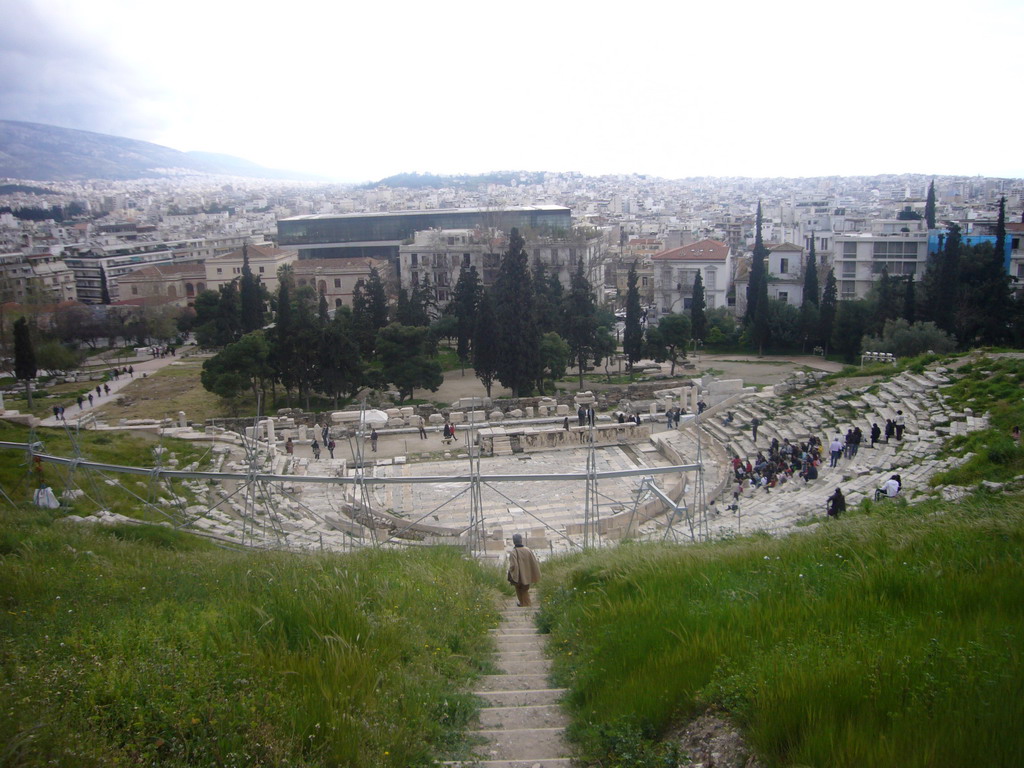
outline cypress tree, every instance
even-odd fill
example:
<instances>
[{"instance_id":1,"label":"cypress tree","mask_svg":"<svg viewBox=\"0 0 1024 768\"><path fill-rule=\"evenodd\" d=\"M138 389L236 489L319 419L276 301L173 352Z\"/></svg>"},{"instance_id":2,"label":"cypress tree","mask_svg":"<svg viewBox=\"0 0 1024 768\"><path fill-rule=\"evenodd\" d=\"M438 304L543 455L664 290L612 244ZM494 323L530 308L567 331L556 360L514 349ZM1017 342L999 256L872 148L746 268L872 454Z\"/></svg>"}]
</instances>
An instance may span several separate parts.
<instances>
[{"instance_id":1,"label":"cypress tree","mask_svg":"<svg viewBox=\"0 0 1024 768\"><path fill-rule=\"evenodd\" d=\"M627 279L626 313L623 340L623 351L627 360L627 365L630 367L641 358L643 346L643 334L640 299L638 287L637 262L634 261L629 271Z\"/></svg>"},{"instance_id":2,"label":"cypress tree","mask_svg":"<svg viewBox=\"0 0 1024 768\"><path fill-rule=\"evenodd\" d=\"M691 334L693 339L704 341L707 330L707 324L705 294L701 272L698 270L694 283L691 302Z\"/></svg>"},{"instance_id":3,"label":"cypress tree","mask_svg":"<svg viewBox=\"0 0 1024 768\"><path fill-rule=\"evenodd\" d=\"M515 397L527 396L541 374L541 362L539 350L541 335L537 325L534 289L525 251L525 242L516 227L510 233L508 249L502 258L492 297L497 325L498 356L497 377L502 384L512 390Z\"/></svg>"},{"instance_id":4,"label":"cypress tree","mask_svg":"<svg viewBox=\"0 0 1024 768\"><path fill-rule=\"evenodd\" d=\"M763 242L762 231L762 209L761 204L759 200L756 215L755 245L753 250L750 275L747 290L747 303L745 319L748 325L756 321L759 314L759 305L762 301L767 303L767 262L768 252ZM766 317L766 312L760 314Z\"/></svg>"},{"instance_id":5,"label":"cypress tree","mask_svg":"<svg viewBox=\"0 0 1024 768\"><path fill-rule=\"evenodd\" d=\"M819 292L816 257L813 231L812 233L808 262L804 272L804 279L800 312L801 333L803 345L803 351L806 352L808 344L817 340L819 317L818 307L819 303Z\"/></svg>"},{"instance_id":6,"label":"cypress tree","mask_svg":"<svg viewBox=\"0 0 1024 768\"><path fill-rule=\"evenodd\" d=\"M934 184L934 180L932 180L929 185L926 202L925 213L926 224L929 229L936 229L936 202Z\"/></svg>"},{"instance_id":7,"label":"cypress tree","mask_svg":"<svg viewBox=\"0 0 1024 768\"><path fill-rule=\"evenodd\" d=\"M370 272L369 278L365 285L369 318L374 333L388 325L388 303L386 291L378 270L374 266Z\"/></svg>"},{"instance_id":8,"label":"cypress tree","mask_svg":"<svg viewBox=\"0 0 1024 768\"><path fill-rule=\"evenodd\" d=\"M101 293L101 303L104 305L108 305L111 303L111 299L105 269L101 267L100 271Z\"/></svg>"},{"instance_id":9,"label":"cypress tree","mask_svg":"<svg viewBox=\"0 0 1024 768\"><path fill-rule=\"evenodd\" d=\"M929 294L928 299L931 318L939 328L951 334L955 332L954 326L957 298L957 291L960 263L961 238L959 225L951 221L948 225L948 232L944 240L944 247L938 256L936 264L937 269L934 282L929 285Z\"/></svg>"},{"instance_id":10,"label":"cypress tree","mask_svg":"<svg viewBox=\"0 0 1024 768\"><path fill-rule=\"evenodd\" d=\"M239 289L241 314L241 325L243 334L256 330L262 327L264 323L262 303L259 288L259 280L253 274L249 261L247 245L243 245L243 263Z\"/></svg>"},{"instance_id":11,"label":"cypress tree","mask_svg":"<svg viewBox=\"0 0 1024 768\"><path fill-rule=\"evenodd\" d=\"M916 312L916 307L914 274L907 275L903 303L903 318L911 325L915 322Z\"/></svg>"},{"instance_id":12,"label":"cypress tree","mask_svg":"<svg viewBox=\"0 0 1024 768\"><path fill-rule=\"evenodd\" d=\"M474 329L474 321L480 301L481 287L476 267L463 265L454 290L452 309L456 319L457 353L463 368L470 360Z\"/></svg>"},{"instance_id":13,"label":"cypress tree","mask_svg":"<svg viewBox=\"0 0 1024 768\"><path fill-rule=\"evenodd\" d=\"M818 339L827 354L830 344L836 315L838 296L834 270L830 268L827 274L822 298L819 309L819 328Z\"/></svg>"},{"instance_id":14,"label":"cypress tree","mask_svg":"<svg viewBox=\"0 0 1024 768\"><path fill-rule=\"evenodd\" d=\"M24 381L28 407L31 409L33 404L31 385L31 379L35 378L37 374L36 358L27 319L22 317L14 322L13 327L14 362L15 378Z\"/></svg>"},{"instance_id":15,"label":"cypress tree","mask_svg":"<svg viewBox=\"0 0 1024 768\"><path fill-rule=\"evenodd\" d=\"M580 260L576 271L572 277L570 291L566 299L565 324L565 340L569 346L571 356L578 368L579 384L581 391L584 385L583 378L588 361L595 355L597 326L596 309L592 288L584 273L582 260Z\"/></svg>"},{"instance_id":16,"label":"cypress tree","mask_svg":"<svg viewBox=\"0 0 1024 768\"><path fill-rule=\"evenodd\" d=\"M1001 197L999 203L999 209L996 227L996 242L995 246L997 256L1002 264L1005 257L1006 233L1005 207L1006 201L1006 197Z\"/></svg>"},{"instance_id":17,"label":"cypress tree","mask_svg":"<svg viewBox=\"0 0 1024 768\"><path fill-rule=\"evenodd\" d=\"M489 291L483 289L479 300L473 336L473 361L474 373L484 386L488 397L490 397L493 383L497 375L498 365L498 334L497 321L493 308Z\"/></svg>"}]
</instances>

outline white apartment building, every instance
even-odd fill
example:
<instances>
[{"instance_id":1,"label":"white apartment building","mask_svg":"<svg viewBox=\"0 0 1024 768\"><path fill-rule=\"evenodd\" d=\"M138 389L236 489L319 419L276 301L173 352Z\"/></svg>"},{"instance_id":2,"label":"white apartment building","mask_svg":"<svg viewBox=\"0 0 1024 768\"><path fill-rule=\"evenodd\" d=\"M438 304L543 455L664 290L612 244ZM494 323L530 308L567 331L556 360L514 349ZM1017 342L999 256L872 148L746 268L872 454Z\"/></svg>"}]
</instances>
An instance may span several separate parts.
<instances>
[{"instance_id":1,"label":"white apartment building","mask_svg":"<svg viewBox=\"0 0 1024 768\"><path fill-rule=\"evenodd\" d=\"M866 296L874 283L879 279L884 266L890 277L902 277L915 274L915 280L919 281L927 267L928 255L928 234L926 230L909 232L898 232L890 234L847 234L835 236L833 265L840 299L860 299Z\"/></svg>"},{"instance_id":2,"label":"white apartment building","mask_svg":"<svg viewBox=\"0 0 1024 768\"><path fill-rule=\"evenodd\" d=\"M292 266L295 285L299 287L308 285L314 288L318 294L325 295L329 308L337 308L343 306L351 307L354 288L359 280L368 280L372 269L376 268L381 278L386 282L388 278L388 266L386 261L362 257L352 258L310 259L295 261Z\"/></svg>"},{"instance_id":3,"label":"white apartment building","mask_svg":"<svg viewBox=\"0 0 1024 768\"><path fill-rule=\"evenodd\" d=\"M693 287L699 272L704 286L706 309L712 309L727 306L727 294L733 266L732 251L724 241L706 239L691 244L660 252L652 257L655 302L660 314L679 313L690 309Z\"/></svg>"},{"instance_id":4,"label":"white apartment building","mask_svg":"<svg viewBox=\"0 0 1024 768\"><path fill-rule=\"evenodd\" d=\"M46 253L30 255L19 253L0 254L0 302L11 301L22 303L32 292L40 291L51 296L55 302L74 301L77 297L75 275L62 258Z\"/></svg>"}]
</instances>

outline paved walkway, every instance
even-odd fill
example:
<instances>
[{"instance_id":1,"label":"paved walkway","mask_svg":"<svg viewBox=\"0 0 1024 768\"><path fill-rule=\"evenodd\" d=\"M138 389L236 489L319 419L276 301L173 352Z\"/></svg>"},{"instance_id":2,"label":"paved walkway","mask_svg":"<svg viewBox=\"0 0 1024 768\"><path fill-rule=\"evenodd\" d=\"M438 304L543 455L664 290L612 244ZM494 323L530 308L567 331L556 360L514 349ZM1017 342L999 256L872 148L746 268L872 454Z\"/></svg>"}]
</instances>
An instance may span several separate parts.
<instances>
[{"instance_id":1,"label":"paved walkway","mask_svg":"<svg viewBox=\"0 0 1024 768\"><path fill-rule=\"evenodd\" d=\"M110 361L109 369L116 367L120 369L131 366L134 370L132 376L123 373L118 379L105 382L89 381L83 377L80 382L83 386L92 384L93 403L89 404L87 396L80 409L74 397L69 397L67 402L60 402L65 408L65 419L68 425L73 425L96 409L104 405L121 390L133 383L172 363L180 360L182 351L189 352L191 347L176 349L177 355L158 358L140 358ZM53 427L61 425L52 413L40 421L41 426ZM110 388L110 392L97 397L94 386L104 383ZM94 358L88 363L92 365L102 365L107 363ZM83 372L86 377L89 372Z\"/></svg>"},{"instance_id":2,"label":"paved walkway","mask_svg":"<svg viewBox=\"0 0 1024 768\"><path fill-rule=\"evenodd\" d=\"M488 768L570 768L570 751L563 736L567 717L557 702L565 690L551 687L548 682L550 663L544 656L545 639L534 626L536 608L519 608L514 597L505 602L501 626L492 632L497 644L499 674L482 676L475 694L485 699L488 705L481 710L478 729L474 732L486 740L482 746L476 748L476 759L450 764L457 766Z\"/></svg>"}]
</instances>

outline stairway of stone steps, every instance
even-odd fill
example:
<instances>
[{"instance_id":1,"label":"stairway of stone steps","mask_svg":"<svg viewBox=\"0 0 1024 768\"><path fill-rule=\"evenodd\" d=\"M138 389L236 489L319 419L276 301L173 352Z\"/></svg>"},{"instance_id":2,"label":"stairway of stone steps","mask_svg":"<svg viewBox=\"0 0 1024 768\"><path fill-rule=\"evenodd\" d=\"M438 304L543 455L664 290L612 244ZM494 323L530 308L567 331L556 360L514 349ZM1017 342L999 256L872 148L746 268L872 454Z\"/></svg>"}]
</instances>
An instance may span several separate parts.
<instances>
[{"instance_id":1,"label":"stairway of stone steps","mask_svg":"<svg viewBox=\"0 0 1024 768\"><path fill-rule=\"evenodd\" d=\"M481 711L478 726L473 733L486 741L474 749L475 758L447 764L463 768L568 768L571 764L570 751L563 737L567 719L557 702L565 690L551 687L548 682L549 662L544 655L545 639L534 626L536 607L519 608L514 599L504 603L501 626L492 631L496 641L498 674L482 676L474 693L488 703Z\"/></svg>"}]
</instances>

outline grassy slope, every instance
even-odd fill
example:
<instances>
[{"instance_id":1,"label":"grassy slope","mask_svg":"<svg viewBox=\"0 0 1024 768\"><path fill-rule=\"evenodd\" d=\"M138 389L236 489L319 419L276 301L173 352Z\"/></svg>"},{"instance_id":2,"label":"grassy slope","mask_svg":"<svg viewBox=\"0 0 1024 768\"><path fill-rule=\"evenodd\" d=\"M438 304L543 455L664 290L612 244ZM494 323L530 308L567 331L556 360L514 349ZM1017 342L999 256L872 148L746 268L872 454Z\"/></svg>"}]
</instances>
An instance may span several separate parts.
<instances>
[{"instance_id":1,"label":"grassy slope","mask_svg":"<svg viewBox=\"0 0 1024 768\"><path fill-rule=\"evenodd\" d=\"M225 552L164 528L86 528L56 523L46 513L6 511L0 520L0 680L0 765L278 765L414 766L457 746L475 703L458 688L481 668L488 647L487 628L495 624L495 577L450 549L311 556Z\"/></svg>"},{"instance_id":2,"label":"grassy slope","mask_svg":"<svg viewBox=\"0 0 1024 768\"><path fill-rule=\"evenodd\" d=\"M672 547L631 546L568 558L547 567L543 620L551 629L558 678L571 689L569 701L577 717L576 734L593 756L600 755L632 728L651 736L709 707L728 712L741 724L768 765L1014 766L1024 764L1024 668L1021 656L1024 645L1024 571L1020 555L1024 539L1024 507L1019 496L984 499L932 514L932 508L892 507L829 524L821 531L780 540L754 539L683 550Z\"/></svg>"}]
</instances>

